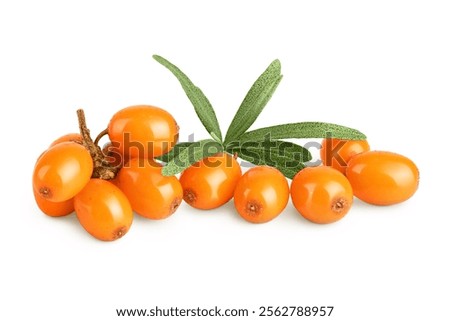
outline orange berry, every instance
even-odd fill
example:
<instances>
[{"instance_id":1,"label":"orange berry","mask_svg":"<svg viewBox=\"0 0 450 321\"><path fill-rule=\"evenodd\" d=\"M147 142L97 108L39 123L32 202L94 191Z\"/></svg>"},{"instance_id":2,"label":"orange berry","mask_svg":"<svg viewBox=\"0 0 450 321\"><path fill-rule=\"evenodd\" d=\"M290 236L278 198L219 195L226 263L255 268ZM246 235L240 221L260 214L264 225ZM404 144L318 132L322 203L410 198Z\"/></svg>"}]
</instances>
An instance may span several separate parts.
<instances>
[{"instance_id":1,"label":"orange berry","mask_svg":"<svg viewBox=\"0 0 450 321\"><path fill-rule=\"evenodd\" d=\"M366 140L345 140L334 138L327 138L322 141L322 147L320 151L320 156L322 161L325 166L330 166L344 174L348 163L351 158L356 155L363 152L370 150L370 146Z\"/></svg>"},{"instance_id":2,"label":"orange berry","mask_svg":"<svg viewBox=\"0 0 450 321\"><path fill-rule=\"evenodd\" d=\"M297 173L292 182L291 187L291 196L294 206L302 216L312 222L321 224L334 222L340 220L347 214L351 207L353 202L353 197L352 188L347 178L337 170L324 166L306 168Z\"/></svg>"},{"instance_id":3,"label":"orange berry","mask_svg":"<svg viewBox=\"0 0 450 321\"><path fill-rule=\"evenodd\" d=\"M219 153L219 154L205 158L186 169L180 176L180 182L183 188L183 196L185 201L194 208L201 209L213 209L221 206L229 201L233 196L236 185L242 174L240 165L233 156L227 153Z\"/></svg>"},{"instance_id":4,"label":"orange berry","mask_svg":"<svg viewBox=\"0 0 450 321\"><path fill-rule=\"evenodd\" d=\"M365 202L377 205L390 205L402 202L408 199L415 193L418 188L419 180L419 170L412 160L406 157L392 152L376 151L370 151L355 156L350 161L346 173L349 180L357 197Z\"/></svg>"},{"instance_id":5,"label":"orange berry","mask_svg":"<svg viewBox=\"0 0 450 321\"><path fill-rule=\"evenodd\" d=\"M110 142L107 142L102 149L103 154L106 156L105 160L110 164L115 167L122 167L123 163L123 158L119 150Z\"/></svg>"},{"instance_id":6,"label":"orange berry","mask_svg":"<svg viewBox=\"0 0 450 321\"><path fill-rule=\"evenodd\" d=\"M250 222L255 223L262 223L270 221L279 215L286 206L289 198L289 187L286 179L280 171L272 167L266 166L257 166L247 171L238 182L234 194L234 203L237 210L241 217Z\"/></svg>"},{"instance_id":7,"label":"orange berry","mask_svg":"<svg viewBox=\"0 0 450 321\"><path fill-rule=\"evenodd\" d=\"M149 159L138 159L136 158L129 161L120 171L117 177L117 184L127 197L134 211L147 218L154 219L163 219L174 213L178 208L182 200L183 195L183 191L180 183L175 176L163 176L161 172L163 166Z\"/></svg>"},{"instance_id":8,"label":"orange berry","mask_svg":"<svg viewBox=\"0 0 450 321\"><path fill-rule=\"evenodd\" d=\"M91 179L80 193L75 196L74 201L75 211L78 219L85 230L97 239L105 241L112 241L122 237L128 232L133 220L133 213L129 201L123 192L116 186L108 181L100 179Z\"/></svg>"},{"instance_id":9,"label":"orange berry","mask_svg":"<svg viewBox=\"0 0 450 321\"><path fill-rule=\"evenodd\" d=\"M75 142L81 144L83 143L83 140L80 134L78 133L70 133L60 137L54 141L53 141L49 147L51 147L57 144L64 142Z\"/></svg>"},{"instance_id":10,"label":"orange berry","mask_svg":"<svg viewBox=\"0 0 450 321\"><path fill-rule=\"evenodd\" d=\"M74 212L74 205L73 198L62 202L52 202L42 197L33 189L33 191L36 203L41 211L45 214L49 216L56 217L64 216Z\"/></svg>"},{"instance_id":11,"label":"orange berry","mask_svg":"<svg viewBox=\"0 0 450 321\"><path fill-rule=\"evenodd\" d=\"M157 157L170 151L175 144L178 138L178 126L171 114L161 108L145 105L138 105L125 108L117 112L110 121L108 127L108 134L112 143L117 146L121 154L127 157L126 161L130 158L150 158Z\"/></svg>"},{"instance_id":12,"label":"orange berry","mask_svg":"<svg viewBox=\"0 0 450 321\"><path fill-rule=\"evenodd\" d=\"M62 202L73 198L76 194L82 190L89 180L93 171L93 163L90 154L86 148L79 144L74 142L62 142L50 148L41 155L35 166L33 176L33 189L42 197L53 202Z\"/></svg>"}]
</instances>

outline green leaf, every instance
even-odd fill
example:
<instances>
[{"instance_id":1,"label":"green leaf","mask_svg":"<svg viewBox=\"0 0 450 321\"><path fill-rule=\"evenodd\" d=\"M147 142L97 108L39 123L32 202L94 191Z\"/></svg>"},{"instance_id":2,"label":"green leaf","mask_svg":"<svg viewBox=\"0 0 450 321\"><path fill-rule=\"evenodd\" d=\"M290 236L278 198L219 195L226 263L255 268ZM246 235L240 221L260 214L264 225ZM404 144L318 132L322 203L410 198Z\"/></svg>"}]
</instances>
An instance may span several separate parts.
<instances>
[{"instance_id":1,"label":"green leaf","mask_svg":"<svg viewBox=\"0 0 450 321\"><path fill-rule=\"evenodd\" d=\"M162 173L165 176L171 176L179 173L198 161L206 157L211 156L223 151L223 148L221 144L211 139L206 139L193 143L179 153L177 157L175 157L167 163L167 165L163 168Z\"/></svg>"},{"instance_id":2,"label":"green leaf","mask_svg":"<svg viewBox=\"0 0 450 321\"><path fill-rule=\"evenodd\" d=\"M302 122L298 123L285 124L262 128L247 132L240 137L240 141L256 141L266 139L274 140L277 139L302 138L336 138L352 140L362 140L366 139L366 136L358 130L336 124L319 122Z\"/></svg>"},{"instance_id":3,"label":"green leaf","mask_svg":"<svg viewBox=\"0 0 450 321\"><path fill-rule=\"evenodd\" d=\"M262 74L258 78L254 83L248 92L236 113L228 129L224 143L228 143L239 138L254 122L262 111L272 96L282 78L281 71L281 65L279 60L274 60Z\"/></svg>"},{"instance_id":4,"label":"green leaf","mask_svg":"<svg viewBox=\"0 0 450 321\"><path fill-rule=\"evenodd\" d=\"M221 138L220 138L213 132L211 132L210 135L213 139L219 143L222 143Z\"/></svg>"},{"instance_id":5,"label":"green leaf","mask_svg":"<svg viewBox=\"0 0 450 321\"><path fill-rule=\"evenodd\" d=\"M170 150L170 152L155 158L166 163L167 163L177 156L185 149L191 145L195 143L193 142L180 142L175 145L173 149Z\"/></svg>"},{"instance_id":6,"label":"green leaf","mask_svg":"<svg viewBox=\"0 0 450 321\"><path fill-rule=\"evenodd\" d=\"M237 152L237 156L255 165L266 165L274 167L281 171L285 176L292 179L301 169L305 168L304 162L311 159L309 152L306 158L303 154L304 160L298 157L302 155L302 147L294 144L300 153L289 153L282 150L284 149L270 148L263 147L257 142L250 142L253 144L245 144L241 146L227 148L227 152L235 154ZM279 144L288 142L278 142Z\"/></svg>"},{"instance_id":7,"label":"green leaf","mask_svg":"<svg viewBox=\"0 0 450 321\"><path fill-rule=\"evenodd\" d=\"M222 141L222 135L218 121L214 110L211 104L200 88L194 85L190 79L176 66L164 58L157 55L153 55L153 58L162 65L172 72L174 76L178 79L181 85L187 96L191 102L199 118L203 125L210 134L214 133L213 134Z\"/></svg>"},{"instance_id":8,"label":"green leaf","mask_svg":"<svg viewBox=\"0 0 450 321\"><path fill-rule=\"evenodd\" d=\"M230 145L231 150L236 148L250 150L255 149L268 151L298 162L307 162L311 160L312 156L308 149L304 148L304 147L294 143L280 140L267 140L263 141L245 141L238 144Z\"/></svg>"}]
</instances>

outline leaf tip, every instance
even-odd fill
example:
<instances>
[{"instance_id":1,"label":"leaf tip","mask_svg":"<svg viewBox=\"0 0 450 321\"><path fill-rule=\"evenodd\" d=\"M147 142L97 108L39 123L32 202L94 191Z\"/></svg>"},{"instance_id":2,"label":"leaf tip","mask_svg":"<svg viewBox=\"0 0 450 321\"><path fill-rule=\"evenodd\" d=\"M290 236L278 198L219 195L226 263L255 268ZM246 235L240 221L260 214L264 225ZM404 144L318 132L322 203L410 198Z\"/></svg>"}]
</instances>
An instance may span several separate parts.
<instances>
[{"instance_id":1,"label":"leaf tip","mask_svg":"<svg viewBox=\"0 0 450 321\"><path fill-rule=\"evenodd\" d=\"M349 138L351 140L367 140L367 136L363 133L361 131L354 129L355 133L354 133L353 137Z\"/></svg>"},{"instance_id":2,"label":"leaf tip","mask_svg":"<svg viewBox=\"0 0 450 321\"><path fill-rule=\"evenodd\" d=\"M166 59L159 55L155 54L153 54L152 57L153 59L162 64L163 62L167 61Z\"/></svg>"},{"instance_id":3,"label":"leaf tip","mask_svg":"<svg viewBox=\"0 0 450 321\"><path fill-rule=\"evenodd\" d=\"M278 59L273 60L271 64L272 67L276 67L277 69L281 70L281 61L277 58Z\"/></svg>"}]
</instances>

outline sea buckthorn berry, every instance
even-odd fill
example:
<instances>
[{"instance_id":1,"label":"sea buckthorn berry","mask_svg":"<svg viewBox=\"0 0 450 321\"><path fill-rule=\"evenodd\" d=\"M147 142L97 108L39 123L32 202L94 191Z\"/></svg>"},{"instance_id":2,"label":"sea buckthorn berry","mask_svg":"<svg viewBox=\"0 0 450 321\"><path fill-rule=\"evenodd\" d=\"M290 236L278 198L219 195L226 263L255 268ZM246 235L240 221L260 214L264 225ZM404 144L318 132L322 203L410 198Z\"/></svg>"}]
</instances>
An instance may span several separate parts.
<instances>
[{"instance_id":1,"label":"sea buckthorn berry","mask_svg":"<svg viewBox=\"0 0 450 321\"><path fill-rule=\"evenodd\" d=\"M347 178L337 170L324 166L306 168L302 170L293 178L291 186L291 197L294 206L302 216L312 222L321 224L330 223L340 220L347 214L351 207L353 202L353 197L352 188Z\"/></svg>"},{"instance_id":2,"label":"sea buckthorn berry","mask_svg":"<svg viewBox=\"0 0 450 321\"><path fill-rule=\"evenodd\" d=\"M346 173L349 180L353 188L355 196L368 203L378 205L390 205L399 203L408 199L415 193L418 188L419 180L419 171L416 165L409 158L395 153L382 151L370 151L355 156L350 161Z\"/></svg>"},{"instance_id":3,"label":"sea buckthorn berry","mask_svg":"<svg viewBox=\"0 0 450 321\"><path fill-rule=\"evenodd\" d=\"M334 138L327 138L322 141L322 146L320 152L320 156L324 166L330 166L344 174L348 163L351 158L356 155L363 152L370 150L370 146L366 140L345 140Z\"/></svg>"},{"instance_id":4,"label":"sea buckthorn berry","mask_svg":"<svg viewBox=\"0 0 450 321\"><path fill-rule=\"evenodd\" d=\"M236 209L242 218L253 223L265 223L277 217L283 210L286 206L289 198L289 187L286 179L280 171L274 168L267 166L257 166L247 171L238 182L234 194L234 202Z\"/></svg>"},{"instance_id":5,"label":"sea buckthorn berry","mask_svg":"<svg viewBox=\"0 0 450 321\"><path fill-rule=\"evenodd\" d=\"M63 142L75 142L81 144L83 143L83 140L80 134L78 133L70 133L60 137L51 143L50 147Z\"/></svg>"},{"instance_id":6,"label":"sea buckthorn berry","mask_svg":"<svg viewBox=\"0 0 450 321\"><path fill-rule=\"evenodd\" d=\"M36 203L40 210L45 214L49 216L56 217L64 216L70 214L74 211L74 205L73 198L62 202L52 202L42 197L33 189L33 191Z\"/></svg>"},{"instance_id":7,"label":"sea buckthorn berry","mask_svg":"<svg viewBox=\"0 0 450 321\"><path fill-rule=\"evenodd\" d=\"M110 121L108 127L108 134L112 143L117 146L121 154L127 157L125 161L131 158L152 158L157 157L170 151L173 147L178 139L178 126L175 120L170 113L160 108L147 105L139 105L125 108L117 112Z\"/></svg>"},{"instance_id":8,"label":"sea buckthorn berry","mask_svg":"<svg viewBox=\"0 0 450 321\"><path fill-rule=\"evenodd\" d=\"M180 175L180 182L183 188L183 194L185 202L197 209L213 209L221 206L229 201L233 196L236 185L242 174L240 165L234 157L227 153L219 153L219 154L205 158L189 167Z\"/></svg>"},{"instance_id":9,"label":"sea buckthorn berry","mask_svg":"<svg viewBox=\"0 0 450 321\"><path fill-rule=\"evenodd\" d=\"M120 238L128 232L133 220L133 214L130 203L124 193L116 186L108 181L100 179L91 179L82 191L75 196L74 201L75 211L78 219L85 230L97 239L105 241L112 241Z\"/></svg>"},{"instance_id":10,"label":"sea buckthorn berry","mask_svg":"<svg viewBox=\"0 0 450 321\"><path fill-rule=\"evenodd\" d=\"M183 195L183 191L180 183L175 176L163 176L161 172L163 166L150 159L138 159L136 158L129 161L120 171L117 177L117 185L125 194L129 200L133 210L142 216L152 219L163 219L174 213L178 208L182 200Z\"/></svg>"},{"instance_id":11,"label":"sea buckthorn berry","mask_svg":"<svg viewBox=\"0 0 450 321\"><path fill-rule=\"evenodd\" d=\"M33 189L42 197L53 202L62 202L73 198L76 194L82 190L89 180L93 171L93 164L91 156L87 149L83 146L74 142L64 142L56 145L44 152L38 160L35 166L33 176Z\"/></svg>"},{"instance_id":12,"label":"sea buckthorn berry","mask_svg":"<svg viewBox=\"0 0 450 321\"><path fill-rule=\"evenodd\" d=\"M114 146L111 142L107 142L102 149L103 154L105 155L105 159L111 166L116 167L122 167L123 163L123 157L121 153L119 152L118 148Z\"/></svg>"}]
</instances>

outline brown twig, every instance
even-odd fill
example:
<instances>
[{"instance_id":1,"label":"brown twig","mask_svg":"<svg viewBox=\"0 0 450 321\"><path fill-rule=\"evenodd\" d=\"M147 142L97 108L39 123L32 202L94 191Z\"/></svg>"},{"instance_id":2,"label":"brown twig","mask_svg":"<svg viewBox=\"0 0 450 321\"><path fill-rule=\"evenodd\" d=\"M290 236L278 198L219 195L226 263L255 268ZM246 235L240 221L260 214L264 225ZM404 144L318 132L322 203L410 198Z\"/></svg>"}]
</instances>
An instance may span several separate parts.
<instances>
[{"instance_id":1,"label":"brown twig","mask_svg":"<svg viewBox=\"0 0 450 321\"><path fill-rule=\"evenodd\" d=\"M77 112L79 126L81 137L82 135L83 144L88 151L89 151L93 161L94 168L92 178L98 178L106 180L112 179L117 175L118 169L110 164L106 159L105 156L100 148L97 143L92 140L89 129L87 128L85 116L83 109L79 109Z\"/></svg>"}]
</instances>

